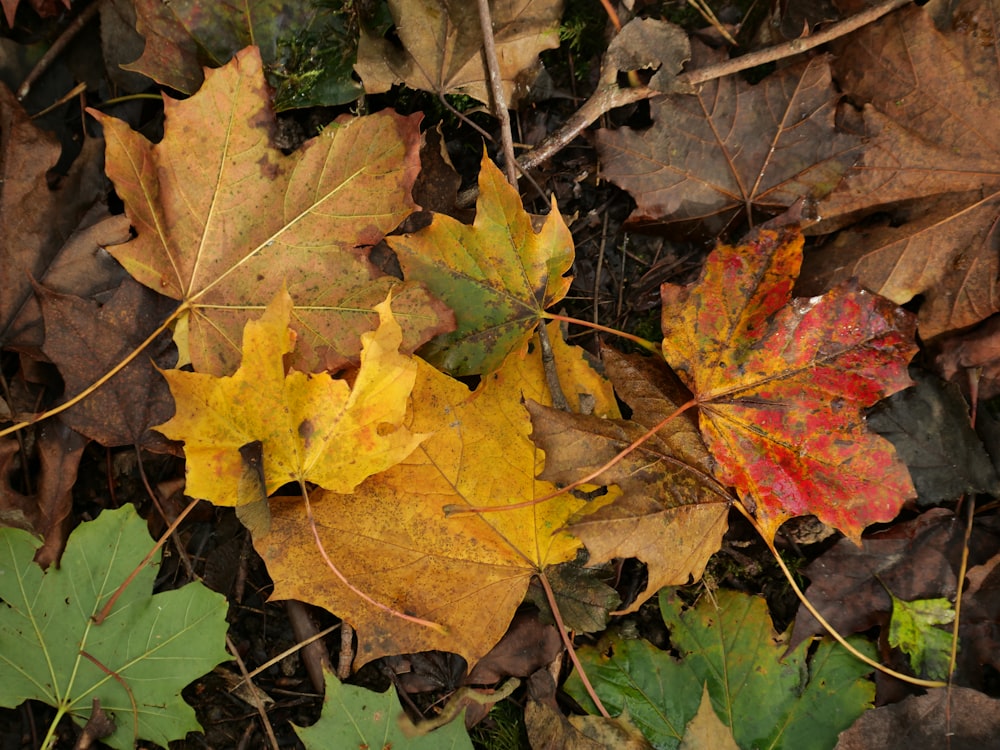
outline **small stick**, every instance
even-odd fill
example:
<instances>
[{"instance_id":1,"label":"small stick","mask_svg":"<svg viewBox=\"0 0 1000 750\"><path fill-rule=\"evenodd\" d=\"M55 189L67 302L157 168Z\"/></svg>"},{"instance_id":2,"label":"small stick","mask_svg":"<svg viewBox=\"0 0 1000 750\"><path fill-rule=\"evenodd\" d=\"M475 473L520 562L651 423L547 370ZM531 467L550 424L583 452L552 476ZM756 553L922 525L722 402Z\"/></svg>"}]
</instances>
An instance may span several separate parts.
<instances>
[{"instance_id":1,"label":"small stick","mask_svg":"<svg viewBox=\"0 0 1000 750\"><path fill-rule=\"evenodd\" d=\"M351 676L352 667L354 656L354 647L353 643L354 633L353 627L342 621L341 640L341 646L338 658L337 673L338 679L345 680Z\"/></svg>"},{"instance_id":2,"label":"small stick","mask_svg":"<svg viewBox=\"0 0 1000 750\"><path fill-rule=\"evenodd\" d=\"M102 0L96 0L79 14L62 33L29 73L16 92L17 100L23 100L28 94L32 86L50 66L56 58L84 27L91 20L97 15L102 4Z\"/></svg>"},{"instance_id":3,"label":"small stick","mask_svg":"<svg viewBox=\"0 0 1000 750\"><path fill-rule=\"evenodd\" d=\"M264 705L258 694L256 686L252 684L245 665L235 645L227 632L226 639L226 644L238 667L248 688L248 696L260 716L264 730L268 737L272 750L280 750L280 746L275 735Z\"/></svg>"},{"instance_id":4,"label":"small stick","mask_svg":"<svg viewBox=\"0 0 1000 750\"><path fill-rule=\"evenodd\" d=\"M495 112L500 124L501 142L504 158L504 169L508 182L516 187L517 183L517 168L514 153L510 119L504 92L497 54L492 22L488 0L477 0L484 45L483 49Z\"/></svg>"}]
</instances>

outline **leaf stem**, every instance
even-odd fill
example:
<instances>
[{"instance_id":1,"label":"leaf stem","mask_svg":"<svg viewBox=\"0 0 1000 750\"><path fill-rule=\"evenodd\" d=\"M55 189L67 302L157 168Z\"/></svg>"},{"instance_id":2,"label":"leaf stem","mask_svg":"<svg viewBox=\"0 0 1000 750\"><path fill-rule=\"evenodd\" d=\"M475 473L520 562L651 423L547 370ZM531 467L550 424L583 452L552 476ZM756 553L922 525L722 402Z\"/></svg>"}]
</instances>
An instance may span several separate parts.
<instances>
[{"instance_id":1,"label":"leaf stem","mask_svg":"<svg viewBox=\"0 0 1000 750\"><path fill-rule=\"evenodd\" d=\"M578 325L607 333L631 341L645 350L656 355L660 355L660 349L658 345L640 337L615 329L601 325L593 321L588 321L553 313L543 312L540 316L546 319L559 321Z\"/></svg>"},{"instance_id":2,"label":"leaf stem","mask_svg":"<svg viewBox=\"0 0 1000 750\"><path fill-rule=\"evenodd\" d=\"M133 723L133 747L137 744L139 738L137 705L134 697L133 692L125 680L116 672L108 668L97 659L82 649L79 654L91 662L100 670L118 682L126 692L131 703ZM53 725L58 724L58 720Z\"/></svg>"},{"instance_id":3,"label":"leaf stem","mask_svg":"<svg viewBox=\"0 0 1000 750\"><path fill-rule=\"evenodd\" d=\"M187 515L188 515L201 500L193 499L164 532L156 543L150 550L145 557L118 587L101 610L90 619L97 625L103 624L117 600L127 587L167 541Z\"/></svg>"},{"instance_id":4,"label":"leaf stem","mask_svg":"<svg viewBox=\"0 0 1000 750\"><path fill-rule=\"evenodd\" d=\"M341 582L345 586L353 593L373 606L391 615L415 624L430 628L444 635L448 634L447 628L440 624L398 611L374 599L350 583L344 575L333 562L326 551L318 532L318 528L313 515L306 485L300 478L299 483L306 510L307 516L317 549L327 566Z\"/></svg>"},{"instance_id":5,"label":"leaf stem","mask_svg":"<svg viewBox=\"0 0 1000 750\"><path fill-rule=\"evenodd\" d=\"M537 576L543 588L562 640L567 650L567 654L577 671L588 695L594 703L601 715L605 718L611 718L609 713L603 704L592 685L578 657L563 620L555 598L554 592L543 571L539 571Z\"/></svg>"},{"instance_id":6,"label":"leaf stem","mask_svg":"<svg viewBox=\"0 0 1000 750\"><path fill-rule=\"evenodd\" d=\"M905 682L915 685L928 688L939 688L948 686L945 682L923 679L901 673L883 665L860 652L824 618L810 601L795 581L790 571L773 544L753 516L745 507L741 501L734 505L744 517L749 521L768 547L794 592L802 604L834 639L850 653L864 663L885 674Z\"/></svg>"}]
</instances>

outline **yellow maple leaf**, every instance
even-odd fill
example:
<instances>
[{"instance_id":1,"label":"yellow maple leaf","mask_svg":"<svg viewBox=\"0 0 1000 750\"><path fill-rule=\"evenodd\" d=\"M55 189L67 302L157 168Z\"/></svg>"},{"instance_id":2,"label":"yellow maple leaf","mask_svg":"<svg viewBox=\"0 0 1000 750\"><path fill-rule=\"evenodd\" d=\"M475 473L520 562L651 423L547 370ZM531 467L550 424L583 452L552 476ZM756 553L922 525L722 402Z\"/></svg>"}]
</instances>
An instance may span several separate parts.
<instances>
[{"instance_id":1,"label":"yellow maple leaf","mask_svg":"<svg viewBox=\"0 0 1000 750\"><path fill-rule=\"evenodd\" d=\"M352 389L345 380L336 380L325 373L311 374L285 369L283 359L293 351L295 336L289 327L293 301L283 288L258 320L248 322L244 331L242 363L233 376L223 377L173 370L164 372L176 402L177 414L157 429L171 439L184 440L187 463L187 494L222 506L235 506L248 500L240 497L240 482L245 466L241 449L258 440L261 444L266 495L289 482L310 482L333 491L349 492L369 475L382 471L408 456L425 437L401 426L418 367L415 360L399 353L401 332L386 301L376 307L381 323L376 331L362 335L361 366Z\"/></svg>"},{"instance_id":2,"label":"yellow maple leaf","mask_svg":"<svg viewBox=\"0 0 1000 750\"><path fill-rule=\"evenodd\" d=\"M393 609L443 625L443 631L409 622L365 601L328 571L316 546L300 541L313 534L303 513L289 504L275 503L271 535L254 541L275 583L274 598L296 598L327 608L354 626L358 635L358 666L383 655L436 649L456 652L473 664L502 637L532 578L552 565L574 559L581 543L562 530L566 521L586 503L567 494L537 505L510 508L555 492L555 485L535 479L545 458L529 439L531 425L521 397L550 402L541 373L538 352L511 354L499 370L485 377L475 392L420 360L406 424L412 432L433 432L407 459L360 484L352 494L318 493L310 499L323 548L354 587ZM499 510L446 516L446 507L475 508L499 506Z\"/></svg>"}]
</instances>

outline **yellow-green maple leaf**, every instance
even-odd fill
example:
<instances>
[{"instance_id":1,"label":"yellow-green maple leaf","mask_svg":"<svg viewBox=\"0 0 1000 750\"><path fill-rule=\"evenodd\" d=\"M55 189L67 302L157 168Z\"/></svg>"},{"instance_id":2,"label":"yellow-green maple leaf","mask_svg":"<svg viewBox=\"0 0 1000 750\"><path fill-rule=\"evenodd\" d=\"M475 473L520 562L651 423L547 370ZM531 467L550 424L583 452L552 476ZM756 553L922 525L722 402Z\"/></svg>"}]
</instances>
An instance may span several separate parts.
<instances>
[{"instance_id":1,"label":"yellow-green maple leaf","mask_svg":"<svg viewBox=\"0 0 1000 750\"><path fill-rule=\"evenodd\" d=\"M564 298L572 280L565 276L574 259L573 239L553 200L552 209L538 232L534 230L530 216L523 209L517 190L510 186L495 165L484 154L479 179L480 194L474 225L465 225L446 215L436 215L429 226L413 234L389 237L385 239L396 254L407 280L425 283L432 293L455 311L456 330L436 337L420 350L421 357L457 376L497 371L509 353L525 347L546 308Z\"/></svg>"}]
</instances>

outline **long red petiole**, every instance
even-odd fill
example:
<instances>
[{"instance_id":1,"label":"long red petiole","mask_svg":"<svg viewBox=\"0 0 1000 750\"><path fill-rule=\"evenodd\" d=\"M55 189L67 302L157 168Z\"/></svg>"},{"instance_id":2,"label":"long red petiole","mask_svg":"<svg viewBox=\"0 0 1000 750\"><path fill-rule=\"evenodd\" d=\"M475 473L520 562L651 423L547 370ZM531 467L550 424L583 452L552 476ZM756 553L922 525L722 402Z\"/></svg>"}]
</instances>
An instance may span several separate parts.
<instances>
[{"instance_id":1,"label":"long red petiole","mask_svg":"<svg viewBox=\"0 0 1000 750\"><path fill-rule=\"evenodd\" d=\"M699 403L696 399L691 399L655 425L635 441L605 464L584 477L548 495L529 501L509 505L493 506L466 507L451 505L445 507L445 514L450 517L457 515L477 513L509 511L532 507L555 498L592 481L615 465L651 438L668 423L681 414Z\"/></svg>"},{"instance_id":2,"label":"long red petiole","mask_svg":"<svg viewBox=\"0 0 1000 750\"><path fill-rule=\"evenodd\" d=\"M562 322L578 325L613 335L630 341L652 354L661 355L658 345L643 338L589 321L579 319L552 313L543 313L542 317L549 320L556 320Z\"/></svg>"},{"instance_id":3,"label":"long red petiole","mask_svg":"<svg viewBox=\"0 0 1000 750\"><path fill-rule=\"evenodd\" d=\"M154 546L130 574L119 586L100 611L92 617L92 621L99 626L108 616L120 596L140 572L152 559L174 532L187 515L188 515L201 500L193 499L188 505L169 526Z\"/></svg>"},{"instance_id":4,"label":"long red petiole","mask_svg":"<svg viewBox=\"0 0 1000 750\"><path fill-rule=\"evenodd\" d=\"M318 528L312 512L307 490L303 482L299 482L306 510L307 515L317 548L327 566L341 582L353 593L376 608L380 609L395 617L426 627L433 629L443 634L447 634L447 629L440 624L401 612L392 608L387 605L377 601L350 583L333 562L326 551L318 532Z\"/></svg>"}]
</instances>

